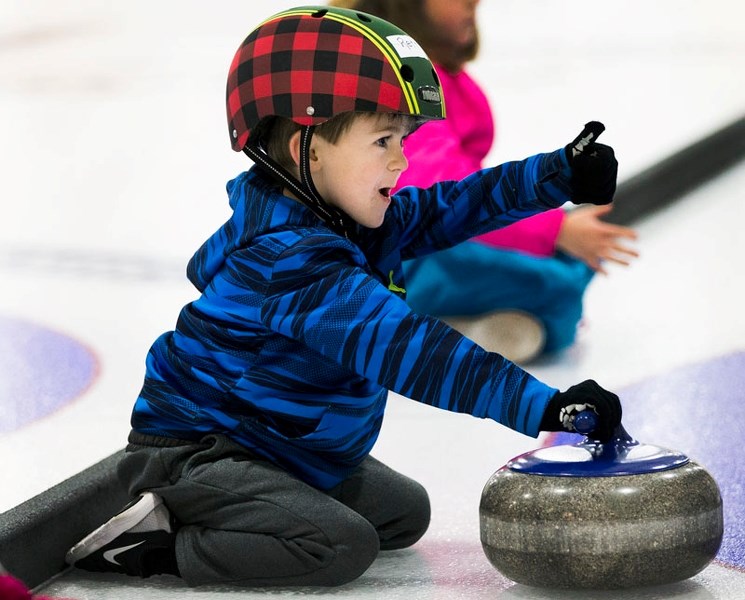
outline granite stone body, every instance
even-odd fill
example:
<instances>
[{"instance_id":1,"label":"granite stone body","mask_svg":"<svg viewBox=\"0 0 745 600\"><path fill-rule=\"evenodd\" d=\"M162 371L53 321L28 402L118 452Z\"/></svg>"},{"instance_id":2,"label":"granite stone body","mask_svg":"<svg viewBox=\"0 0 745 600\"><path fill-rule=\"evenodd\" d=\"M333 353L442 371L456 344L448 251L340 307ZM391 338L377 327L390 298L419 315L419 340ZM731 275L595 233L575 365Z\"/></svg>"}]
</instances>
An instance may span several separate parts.
<instances>
[{"instance_id":1,"label":"granite stone body","mask_svg":"<svg viewBox=\"0 0 745 600\"><path fill-rule=\"evenodd\" d=\"M592 477L549 476L521 473L504 466L488 480L482 494L480 508L481 543L488 559L505 576L521 584L553 588L613 589L665 584L688 578L702 570L717 554L723 535L722 501L717 484L704 468L692 461L680 467L642 474Z\"/></svg>"}]
</instances>

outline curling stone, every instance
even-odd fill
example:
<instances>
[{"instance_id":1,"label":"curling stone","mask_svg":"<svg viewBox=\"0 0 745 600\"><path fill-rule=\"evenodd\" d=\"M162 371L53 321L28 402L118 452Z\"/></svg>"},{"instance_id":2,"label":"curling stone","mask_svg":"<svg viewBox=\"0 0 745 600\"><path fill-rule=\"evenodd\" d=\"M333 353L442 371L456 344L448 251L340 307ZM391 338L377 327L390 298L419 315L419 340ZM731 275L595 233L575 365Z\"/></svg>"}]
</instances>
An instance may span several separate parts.
<instances>
[{"instance_id":1,"label":"curling stone","mask_svg":"<svg viewBox=\"0 0 745 600\"><path fill-rule=\"evenodd\" d=\"M491 476L483 489L480 506L481 542L487 558L498 571L515 582L532 586L566 589L615 589L666 584L689 578L703 569L717 554L723 535L723 517L721 496L717 484L705 469L678 452L637 442L619 425L609 443L600 443L587 437L577 444L543 448L517 456ZM575 430L585 433L594 429L593 416L581 415L575 422Z\"/></svg>"}]
</instances>

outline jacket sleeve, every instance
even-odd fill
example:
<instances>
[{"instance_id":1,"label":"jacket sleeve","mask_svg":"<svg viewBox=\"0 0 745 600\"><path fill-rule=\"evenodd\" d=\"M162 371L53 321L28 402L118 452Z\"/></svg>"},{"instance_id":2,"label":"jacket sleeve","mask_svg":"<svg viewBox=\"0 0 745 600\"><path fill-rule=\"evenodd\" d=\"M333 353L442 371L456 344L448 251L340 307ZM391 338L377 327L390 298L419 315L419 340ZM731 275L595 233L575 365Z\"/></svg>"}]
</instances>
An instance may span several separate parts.
<instances>
[{"instance_id":1,"label":"jacket sleeve","mask_svg":"<svg viewBox=\"0 0 745 600\"><path fill-rule=\"evenodd\" d=\"M405 152L410 165L399 178L398 189L408 186L425 188L441 181L460 180L477 171L482 169L481 154L477 154L464 148L462 136L450 119L427 123L406 140ZM478 236L473 240L493 247L520 251L536 256L552 256L556 251L556 242L564 216L564 211L557 208L533 216ZM490 132L493 126L486 125ZM490 115L487 106L486 117Z\"/></svg>"},{"instance_id":2,"label":"jacket sleeve","mask_svg":"<svg viewBox=\"0 0 745 600\"><path fill-rule=\"evenodd\" d=\"M527 435L536 436L547 403L557 390L542 383L520 368L497 354L489 353L438 320L412 312L404 301L390 291L363 268L362 257L330 238L309 236L283 252L276 262L260 313L263 324L270 329L298 341L336 363L342 368L409 398L443 409L491 419Z\"/></svg>"},{"instance_id":3,"label":"jacket sleeve","mask_svg":"<svg viewBox=\"0 0 745 600\"><path fill-rule=\"evenodd\" d=\"M545 212L537 214L504 228L494 230L476 237L472 240L492 247L519 251L539 257L553 256L557 249L556 244L565 215L564 209L556 208Z\"/></svg>"},{"instance_id":4,"label":"jacket sleeve","mask_svg":"<svg viewBox=\"0 0 745 600\"><path fill-rule=\"evenodd\" d=\"M397 216L402 230L400 245L402 258L408 259L452 246L471 238L513 223L547 210L560 207L570 199L569 179L571 172L564 150L560 149L551 153L535 155L521 161L510 162L474 173L460 181L444 181L425 189L410 187L402 188L395 196Z\"/></svg>"}]
</instances>

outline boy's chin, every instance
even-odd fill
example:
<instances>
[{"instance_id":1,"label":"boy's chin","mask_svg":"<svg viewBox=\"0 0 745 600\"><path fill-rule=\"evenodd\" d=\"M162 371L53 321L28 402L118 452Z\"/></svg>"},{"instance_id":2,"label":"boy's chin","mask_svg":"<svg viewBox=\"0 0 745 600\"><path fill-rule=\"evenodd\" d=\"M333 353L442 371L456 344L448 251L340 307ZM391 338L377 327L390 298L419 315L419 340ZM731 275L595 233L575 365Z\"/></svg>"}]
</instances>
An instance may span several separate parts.
<instances>
[{"instance_id":1,"label":"boy's chin","mask_svg":"<svg viewBox=\"0 0 745 600\"><path fill-rule=\"evenodd\" d=\"M369 229L376 229L381 227L384 221L384 216L378 220L365 220L364 222L356 221L359 225Z\"/></svg>"},{"instance_id":2,"label":"boy's chin","mask_svg":"<svg viewBox=\"0 0 745 600\"><path fill-rule=\"evenodd\" d=\"M382 220L380 223L373 224L369 224L359 223L357 224L364 228L374 230L380 228L382 224Z\"/></svg>"}]
</instances>

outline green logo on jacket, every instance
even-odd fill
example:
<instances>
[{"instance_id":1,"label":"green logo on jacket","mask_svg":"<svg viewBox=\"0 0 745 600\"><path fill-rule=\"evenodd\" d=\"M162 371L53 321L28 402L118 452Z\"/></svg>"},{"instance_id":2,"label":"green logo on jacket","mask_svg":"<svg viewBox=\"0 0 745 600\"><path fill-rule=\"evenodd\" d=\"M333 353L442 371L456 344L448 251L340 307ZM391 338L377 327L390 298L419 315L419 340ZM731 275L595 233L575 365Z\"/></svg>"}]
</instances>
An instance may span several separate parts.
<instances>
[{"instance_id":1,"label":"green logo on jacket","mask_svg":"<svg viewBox=\"0 0 745 600\"><path fill-rule=\"evenodd\" d=\"M398 293L406 294L406 290L405 289L400 287L393 282L393 271L392 269L389 273L389 279L388 290Z\"/></svg>"}]
</instances>

